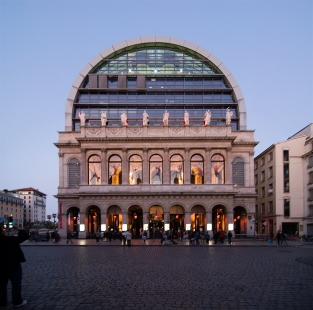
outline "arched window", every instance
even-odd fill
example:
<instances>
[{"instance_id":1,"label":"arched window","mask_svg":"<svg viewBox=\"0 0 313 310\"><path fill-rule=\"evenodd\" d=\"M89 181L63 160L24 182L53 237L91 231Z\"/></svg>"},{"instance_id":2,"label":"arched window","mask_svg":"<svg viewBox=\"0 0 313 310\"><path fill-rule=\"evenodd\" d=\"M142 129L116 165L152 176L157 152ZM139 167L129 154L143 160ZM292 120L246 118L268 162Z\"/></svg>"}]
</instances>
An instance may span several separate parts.
<instances>
[{"instance_id":1,"label":"arched window","mask_svg":"<svg viewBox=\"0 0 313 310\"><path fill-rule=\"evenodd\" d=\"M225 161L223 156L219 154L216 154L212 156L211 161L211 167L212 165L211 174L211 183L214 184L224 184L225 180L224 181L225 167Z\"/></svg>"},{"instance_id":2,"label":"arched window","mask_svg":"<svg viewBox=\"0 0 313 310\"><path fill-rule=\"evenodd\" d=\"M159 155L152 155L150 159L150 184L162 184L162 179L163 165L163 161L161 156Z\"/></svg>"},{"instance_id":3,"label":"arched window","mask_svg":"<svg viewBox=\"0 0 313 310\"><path fill-rule=\"evenodd\" d=\"M129 183L130 185L141 184L142 182L142 158L138 155L134 155L130 157L129 162Z\"/></svg>"},{"instance_id":4,"label":"arched window","mask_svg":"<svg viewBox=\"0 0 313 310\"><path fill-rule=\"evenodd\" d=\"M109 176L109 184L116 185L122 184L122 162L121 158L117 155L112 155L109 160L109 170L108 168Z\"/></svg>"},{"instance_id":5,"label":"arched window","mask_svg":"<svg viewBox=\"0 0 313 310\"><path fill-rule=\"evenodd\" d=\"M89 175L89 185L100 185L101 183L101 160L99 156L97 155L94 155L90 156L88 161Z\"/></svg>"},{"instance_id":6,"label":"arched window","mask_svg":"<svg viewBox=\"0 0 313 310\"><path fill-rule=\"evenodd\" d=\"M204 164L203 157L200 155L196 155L198 154L191 156L191 184L203 184L204 182L203 178L204 172Z\"/></svg>"},{"instance_id":7,"label":"arched window","mask_svg":"<svg viewBox=\"0 0 313 310\"><path fill-rule=\"evenodd\" d=\"M171 184L183 184L184 182L184 177L183 160L182 156L178 155L173 155L170 160L170 166L171 180Z\"/></svg>"},{"instance_id":8,"label":"arched window","mask_svg":"<svg viewBox=\"0 0 313 310\"><path fill-rule=\"evenodd\" d=\"M245 176L244 165L244 161L241 157L237 157L233 159L232 164L232 182L234 185L235 186L245 186Z\"/></svg>"},{"instance_id":9,"label":"arched window","mask_svg":"<svg viewBox=\"0 0 313 310\"><path fill-rule=\"evenodd\" d=\"M69 160L68 165L68 187L71 188L75 188L79 186L80 184L80 163L78 159L74 158L73 158Z\"/></svg>"}]
</instances>

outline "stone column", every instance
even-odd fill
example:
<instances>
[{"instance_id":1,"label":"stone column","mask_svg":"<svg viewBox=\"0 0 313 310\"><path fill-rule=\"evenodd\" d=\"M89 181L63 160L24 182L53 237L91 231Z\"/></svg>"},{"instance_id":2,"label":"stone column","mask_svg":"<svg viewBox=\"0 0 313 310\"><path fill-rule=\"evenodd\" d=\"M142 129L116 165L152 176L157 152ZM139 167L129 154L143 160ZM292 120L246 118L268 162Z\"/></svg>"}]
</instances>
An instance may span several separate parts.
<instances>
[{"instance_id":1,"label":"stone column","mask_svg":"<svg viewBox=\"0 0 313 310\"><path fill-rule=\"evenodd\" d=\"M143 148L143 184L145 185L149 184L149 169L148 152L148 148Z\"/></svg>"},{"instance_id":2,"label":"stone column","mask_svg":"<svg viewBox=\"0 0 313 310\"><path fill-rule=\"evenodd\" d=\"M212 226L212 211L206 211L206 225L205 230L208 230L207 225L207 224L211 224ZM213 228L213 226L209 232L210 234L211 232L211 231Z\"/></svg>"},{"instance_id":3,"label":"stone column","mask_svg":"<svg viewBox=\"0 0 313 310\"><path fill-rule=\"evenodd\" d=\"M128 222L128 212L126 211L122 211L122 228L123 230L123 225L125 224L127 225L127 229L126 230L130 229L129 228L128 225L129 227Z\"/></svg>"},{"instance_id":4,"label":"stone column","mask_svg":"<svg viewBox=\"0 0 313 310\"><path fill-rule=\"evenodd\" d=\"M226 150L226 161L225 165L226 171L225 175L226 181L225 179L225 184L232 184L232 171L231 156L231 152L232 148L230 147L229 146Z\"/></svg>"},{"instance_id":5,"label":"stone column","mask_svg":"<svg viewBox=\"0 0 313 310\"><path fill-rule=\"evenodd\" d=\"M211 182L211 148L207 147L206 149L205 147L205 184L210 184Z\"/></svg>"},{"instance_id":6,"label":"stone column","mask_svg":"<svg viewBox=\"0 0 313 310\"><path fill-rule=\"evenodd\" d=\"M66 167L64 165L64 153L59 152L58 154L59 156L59 187L64 189L65 185L64 183L65 177L64 171L66 170ZM67 173L66 176L67 174L66 180L67 178L67 186L69 183L69 181Z\"/></svg>"},{"instance_id":7,"label":"stone column","mask_svg":"<svg viewBox=\"0 0 313 310\"><path fill-rule=\"evenodd\" d=\"M169 156L168 154L169 150L168 148L164 148L164 155L163 176L163 184L170 184L170 179Z\"/></svg>"},{"instance_id":8,"label":"stone column","mask_svg":"<svg viewBox=\"0 0 313 310\"><path fill-rule=\"evenodd\" d=\"M79 228L78 237L79 239L83 239L86 238L86 233L88 222L87 224L88 219L86 219L86 215L85 212L80 212L80 224L84 224L85 225L85 229L84 231L80 231L80 226ZM81 207L80 209L82 209Z\"/></svg>"},{"instance_id":9,"label":"stone column","mask_svg":"<svg viewBox=\"0 0 313 310\"><path fill-rule=\"evenodd\" d=\"M190 168L190 148L185 148L185 152L184 167L185 171L184 176L184 183L186 184L190 184L190 173L191 175Z\"/></svg>"},{"instance_id":10,"label":"stone column","mask_svg":"<svg viewBox=\"0 0 313 310\"><path fill-rule=\"evenodd\" d=\"M185 226L184 224L186 231L187 229L187 225L188 223L190 227L189 230L191 229L191 224L190 215L191 215L189 211L188 211L186 212L185 213L185 224L184 222Z\"/></svg>"},{"instance_id":11,"label":"stone column","mask_svg":"<svg viewBox=\"0 0 313 310\"><path fill-rule=\"evenodd\" d=\"M127 166L128 166L127 153L127 148L123 148L122 151L123 152L122 155L122 183L123 185L127 185L128 183L128 174L127 169L128 171Z\"/></svg>"},{"instance_id":12,"label":"stone column","mask_svg":"<svg viewBox=\"0 0 313 310\"><path fill-rule=\"evenodd\" d=\"M226 220L225 223L225 232L228 231L228 224L233 224L233 211L229 211L228 213L227 211L227 218L224 220Z\"/></svg>"},{"instance_id":13,"label":"stone column","mask_svg":"<svg viewBox=\"0 0 313 310\"><path fill-rule=\"evenodd\" d=\"M81 184L83 185L87 185L86 178L87 178L86 173L86 164L87 166L86 159L86 149L82 148L81 149L81 162L82 160L81 165Z\"/></svg>"},{"instance_id":14,"label":"stone column","mask_svg":"<svg viewBox=\"0 0 313 310\"><path fill-rule=\"evenodd\" d=\"M101 221L100 225L101 223L100 227L101 226L104 224L107 224L107 211L101 211ZM107 229L107 225L106 225L106 229Z\"/></svg>"},{"instance_id":15,"label":"stone column","mask_svg":"<svg viewBox=\"0 0 313 310\"><path fill-rule=\"evenodd\" d=\"M107 150L104 148L101 149L102 154L101 167L101 184L103 185L107 185L107 169L108 165L107 160Z\"/></svg>"},{"instance_id":16,"label":"stone column","mask_svg":"<svg viewBox=\"0 0 313 310\"><path fill-rule=\"evenodd\" d=\"M147 227L148 225L148 227L147 231L149 229L149 225L148 212L147 211L143 211L143 229L145 227L145 223Z\"/></svg>"}]
</instances>

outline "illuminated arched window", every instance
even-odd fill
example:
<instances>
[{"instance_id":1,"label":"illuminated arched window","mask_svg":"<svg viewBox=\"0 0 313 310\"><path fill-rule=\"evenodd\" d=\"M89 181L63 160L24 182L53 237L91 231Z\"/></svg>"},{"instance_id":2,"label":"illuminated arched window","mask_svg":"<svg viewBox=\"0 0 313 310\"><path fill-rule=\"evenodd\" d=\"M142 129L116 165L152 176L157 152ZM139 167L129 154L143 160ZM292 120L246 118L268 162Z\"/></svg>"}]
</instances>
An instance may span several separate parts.
<instances>
[{"instance_id":1,"label":"illuminated arched window","mask_svg":"<svg viewBox=\"0 0 313 310\"><path fill-rule=\"evenodd\" d=\"M68 165L68 187L73 188L75 188L79 186L80 184L80 163L78 159L77 158L73 158L69 160Z\"/></svg>"},{"instance_id":2,"label":"illuminated arched window","mask_svg":"<svg viewBox=\"0 0 313 310\"><path fill-rule=\"evenodd\" d=\"M100 185L101 183L101 160L99 156L97 155L93 155L89 157L88 164L89 173L88 184L91 185Z\"/></svg>"},{"instance_id":3,"label":"illuminated arched window","mask_svg":"<svg viewBox=\"0 0 313 310\"><path fill-rule=\"evenodd\" d=\"M212 165L211 174L211 183L214 184L224 184L225 180L224 178L225 170L225 161L223 156L219 154L216 154L212 156L211 161L211 167Z\"/></svg>"},{"instance_id":4,"label":"illuminated arched window","mask_svg":"<svg viewBox=\"0 0 313 310\"><path fill-rule=\"evenodd\" d=\"M232 164L232 181L235 187L236 186L245 186L245 176L244 165L244 161L241 157L237 157L233 159Z\"/></svg>"},{"instance_id":5,"label":"illuminated arched window","mask_svg":"<svg viewBox=\"0 0 313 310\"><path fill-rule=\"evenodd\" d=\"M171 184L183 184L184 182L184 172L183 159L181 155L173 155L170 160L170 166L171 180Z\"/></svg>"},{"instance_id":6,"label":"illuminated arched window","mask_svg":"<svg viewBox=\"0 0 313 310\"><path fill-rule=\"evenodd\" d=\"M109 175L109 184L116 185L122 184L122 162L121 158L117 155L112 155L109 159L109 167L108 171Z\"/></svg>"},{"instance_id":7,"label":"illuminated arched window","mask_svg":"<svg viewBox=\"0 0 313 310\"><path fill-rule=\"evenodd\" d=\"M129 162L129 184L133 185L142 183L142 158L138 155L134 155L130 157Z\"/></svg>"},{"instance_id":8,"label":"illuminated arched window","mask_svg":"<svg viewBox=\"0 0 313 310\"><path fill-rule=\"evenodd\" d=\"M159 155L152 155L150 159L150 184L162 184L163 166L163 161L161 156Z\"/></svg>"},{"instance_id":9,"label":"illuminated arched window","mask_svg":"<svg viewBox=\"0 0 313 310\"><path fill-rule=\"evenodd\" d=\"M204 174L204 164L203 157L200 155L196 155L198 154L191 156L191 184L203 184L204 182L203 176Z\"/></svg>"}]
</instances>

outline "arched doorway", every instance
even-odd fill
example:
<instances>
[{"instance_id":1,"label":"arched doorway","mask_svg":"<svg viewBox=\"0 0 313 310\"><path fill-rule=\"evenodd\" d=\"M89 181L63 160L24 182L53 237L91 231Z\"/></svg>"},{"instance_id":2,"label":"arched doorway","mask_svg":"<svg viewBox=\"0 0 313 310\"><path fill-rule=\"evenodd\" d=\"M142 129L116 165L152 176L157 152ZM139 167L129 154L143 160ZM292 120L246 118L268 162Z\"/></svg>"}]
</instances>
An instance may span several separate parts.
<instances>
[{"instance_id":1,"label":"arched doorway","mask_svg":"<svg viewBox=\"0 0 313 310\"><path fill-rule=\"evenodd\" d=\"M233 209L233 211L234 231L236 235L241 234L246 234L247 232L247 222L246 209L243 207L238 206Z\"/></svg>"},{"instance_id":2,"label":"arched doorway","mask_svg":"<svg viewBox=\"0 0 313 310\"><path fill-rule=\"evenodd\" d=\"M150 207L149 212L149 226L150 238L159 238L161 233L164 231L164 211L162 207L157 205L155 206Z\"/></svg>"},{"instance_id":3,"label":"arched doorway","mask_svg":"<svg viewBox=\"0 0 313 310\"><path fill-rule=\"evenodd\" d=\"M226 209L224 206L220 205L216 206L215 206L212 211L212 226L213 231L225 230L226 226L225 220L226 214Z\"/></svg>"},{"instance_id":4,"label":"arched doorway","mask_svg":"<svg viewBox=\"0 0 313 310\"><path fill-rule=\"evenodd\" d=\"M80 212L79 208L75 207L72 207L67 210L67 230L71 230L69 231L75 236L73 237L77 238L79 233L80 215L79 211Z\"/></svg>"},{"instance_id":5,"label":"arched doorway","mask_svg":"<svg viewBox=\"0 0 313 310\"><path fill-rule=\"evenodd\" d=\"M122 231L122 212L121 207L113 205L115 206L110 206L107 211L107 230L109 230L113 232L117 232Z\"/></svg>"},{"instance_id":6,"label":"arched doorway","mask_svg":"<svg viewBox=\"0 0 313 310\"><path fill-rule=\"evenodd\" d=\"M178 205L177 205L170 207L170 230L172 231L174 238L177 238L178 236L182 236L182 231L183 233L184 229L185 212L183 207Z\"/></svg>"},{"instance_id":7,"label":"arched doorway","mask_svg":"<svg viewBox=\"0 0 313 310\"><path fill-rule=\"evenodd\" d=\"M205 209L203 206L199 205L192 206L190 219L191 221L191 229L194 231L204 232L205 220Z\"/></svg>"},{"instance_id":8,"label":"arched doorway","mask_svg":"<svg viewBox=\"0 0 313 310\"><path fill-rule=\"evenodd\" d=\"M87 210L87 216L88 222L87 227L87 237L93 237L96 231L100 230L101 220L101 212L99 207L92 205L94 206L90 206Z\"/></svg>"},{"instance_id":9,"label":"arched doorway","mask_svg":"<svg viewBox=\"0 0 313 310\"><path fill-rule=\"evenodd\" d=\"M133 238L141 238L141 233L143 229L143 211L141 207L137 205L133 205L135 206L131 206L128 211L128 227L130 227Z\"/></svg>"}]
</instances>

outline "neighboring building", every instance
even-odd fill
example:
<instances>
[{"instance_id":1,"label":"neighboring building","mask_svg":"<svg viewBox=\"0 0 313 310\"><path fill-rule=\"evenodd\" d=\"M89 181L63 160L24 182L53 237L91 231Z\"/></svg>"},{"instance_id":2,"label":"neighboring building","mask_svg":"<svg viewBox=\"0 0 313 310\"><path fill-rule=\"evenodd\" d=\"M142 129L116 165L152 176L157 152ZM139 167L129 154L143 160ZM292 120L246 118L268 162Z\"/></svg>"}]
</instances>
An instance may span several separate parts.
<instances>
[{"instance_id":1,"label":"neighboring building","mask_svg":"<svg viewBox=\"0 0 313 310\"><path fill-rule=\"evenodd\" d=\"M23 200L19 198L19 196L13 193L9 193L8 191L4 190L5 191L0 191L0 222L4 222L9 216L13 216L13 222L21 227L23 226Z\"/></svg>"},{"instance_id":2,"label":"neighboring building","mask_svg":"<svg viewBox=\"0 0 313 310\"><path fill-rule=\"evenodd\" d=\"M30 187L27 188L16 189L10 192L18 194L21 199L23 199L24 207L24 214L23 218L24 222L24 226L31 226L34 224L40 224L38 223L46 221L46 197L47 195L41 192L37 189Z\"/></svg>"},{"instance_id":3,"label":"neighboring building","mask_svg":"<svg viewBox=\"0 0 313 310\"><path fill-rule=\"evenodd\" d=\"M303 234L313 235L313 123L306 127L285 141L274 144L267 149L255 158L255 184L258 197L256 206L256 210L258 221L258 233L265 234L272 233L276 234L277 230L281 230L288 235Z\"/></svg>"},{"instance_id":4,"label":"neighboring building","mask_svg":"<svg viewBox=\"0 0 313 310\"><path fill-rule=\"evenodd\" d=\"M197 45L176 38L154 36L131 39L112 46L100 53L84 67L75 80L68 97L65 112L65 131L59 133L59 140L55 144L59 150L59 185L57 195L60 219L60 234L64 235L67 229L79 231L82 238L94 234L98 229L131 230L134 236L139 236L142 229L149 229L151 234L159 230L222 230L234 229L236 233L253 235L256 196L253 179L255 132L246 128L246 107L240 87L231 73L222 62L209 52Z\"/></svg>"}]
</instances>

